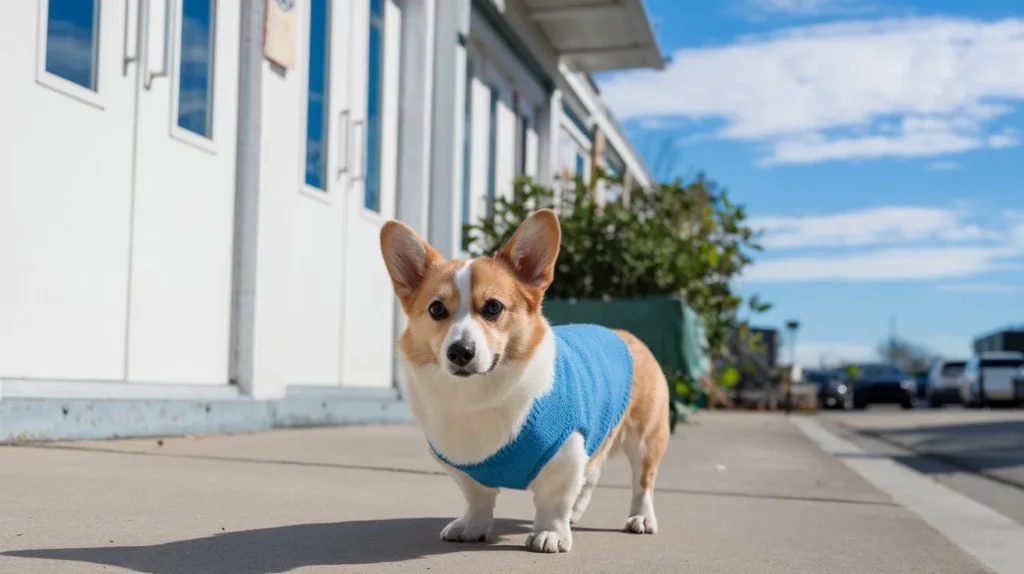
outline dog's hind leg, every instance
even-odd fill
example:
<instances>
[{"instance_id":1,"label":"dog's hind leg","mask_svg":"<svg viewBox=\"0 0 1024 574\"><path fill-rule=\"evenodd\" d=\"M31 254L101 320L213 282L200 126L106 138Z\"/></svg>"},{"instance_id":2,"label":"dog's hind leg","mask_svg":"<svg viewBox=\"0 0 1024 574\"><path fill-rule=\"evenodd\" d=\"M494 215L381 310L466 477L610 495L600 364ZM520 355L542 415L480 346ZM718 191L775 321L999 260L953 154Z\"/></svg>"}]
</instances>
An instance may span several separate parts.
<instances>
[{"instance_id":1,"label":"dog's hind leg","mask_svg":"<svg viewBox=\"0 0 1024 574\"><path fill-rule=\"evenodd\" d=\"M667 439L660 436L659 431L652 435L642 436L627 430L624 437L623 448L631 466L633 481L632 497L630 515L625 526L625 531L641 534L655 534L658 528L653 501L653 491L658 468L666 447Z\"/></svg>"},{"instance_id":2,"label":"dog's hind leg","mask_svg":"<svg viewBox=\"0 0 1024 574\"><path fill-rule=\"evenodd\" d=\"M654 485L659 465L667 448L669 439L669 397L667 381L658 362L647 346L634 336L625 332L619 332L628 345L633 356L634 377L631 401L623 421L622 447L632 467L633 491L630 514L625 526L627 532L654 534L658 527L654 511L653 496Z\"/></svg>"}]
</instances>

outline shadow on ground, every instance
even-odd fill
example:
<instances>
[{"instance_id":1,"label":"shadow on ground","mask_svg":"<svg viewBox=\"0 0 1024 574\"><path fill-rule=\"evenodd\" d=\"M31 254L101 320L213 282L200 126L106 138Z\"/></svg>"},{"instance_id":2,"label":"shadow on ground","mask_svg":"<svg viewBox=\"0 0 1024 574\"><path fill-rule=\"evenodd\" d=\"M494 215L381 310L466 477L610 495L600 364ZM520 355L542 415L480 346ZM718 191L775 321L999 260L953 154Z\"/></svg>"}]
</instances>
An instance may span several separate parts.
<instances>
[{"instance_id":1,"label":"shadow on ground","mask_svg":"<svg viewBox=\"0 0 1024 574\"><path fill-rule=\"evenodd\" d=\"M919 456L897 456L889 457L921 473L934 474L950 472L949 465L959 469L980 474L1013 487L1024 489L1024 421L1017 420L911 427L881 428L864 428L843 424L850 431L909 451Z\"/></svg>"},{"instance_id":2,"label":"shadow on ground","mask_svg":"<svg viewBox=\"0 0 1024 574\"><path fill-rule=\"evenodd\" d=\"M394 519L294 525L216 534L212 536L148 546L114 546L106 547L26 550L3 552L1 556L80 562L124 568L143 573L178 574L245 574L284 573L301 567L374 564L406 561L429 556L466 551L525 551L519 545L463 544L444 542L438 539L438 533L451 519L433 518ZM521 521L497 520L494 527L495 538L527 532L530 525Z\"/></svg>"}]
</instances>

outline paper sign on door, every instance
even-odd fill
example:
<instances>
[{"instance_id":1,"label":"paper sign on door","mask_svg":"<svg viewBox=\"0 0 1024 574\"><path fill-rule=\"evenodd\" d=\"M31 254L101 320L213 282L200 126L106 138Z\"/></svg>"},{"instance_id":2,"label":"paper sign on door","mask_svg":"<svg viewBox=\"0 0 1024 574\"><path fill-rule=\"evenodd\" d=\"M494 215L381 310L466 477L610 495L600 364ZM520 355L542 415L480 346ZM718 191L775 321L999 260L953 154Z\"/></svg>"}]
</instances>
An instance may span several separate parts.
<instances>
[{"instance_id":1,"label":"paper sign on door","mask_svg":"<svg viewBox=\"0 0 1024 574\"><path fill-rule=\"evenodd\" d=\"M296 15L295 0L266 0L266 13L264 47L264 56L273 62L286 69L294 67L295 55Z\"/></svg>"}]
</instances>

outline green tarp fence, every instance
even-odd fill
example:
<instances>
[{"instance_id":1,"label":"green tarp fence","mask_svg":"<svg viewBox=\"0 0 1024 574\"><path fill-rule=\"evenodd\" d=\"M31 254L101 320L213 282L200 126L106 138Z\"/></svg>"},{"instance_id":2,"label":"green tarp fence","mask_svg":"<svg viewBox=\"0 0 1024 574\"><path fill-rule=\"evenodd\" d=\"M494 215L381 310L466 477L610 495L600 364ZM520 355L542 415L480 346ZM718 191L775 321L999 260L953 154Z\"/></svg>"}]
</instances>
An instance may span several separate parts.
<instances>
[{"instance_id":1,"label":"green tarp fence","mask_svg":"<svg viewBox=\"0 0 1024 574\"><path fill-rule=\"evenodd\" d=\"M651 297L602 300L598 299L546 299L543 304L543 312L551 324L590 323L610 328L629 330L650 348L671 381L680 377L695 381L709 369L710 361L704 350L706 346L706 337L701 318L682 299L674 297Z\"/></svg>"}]
</instances>

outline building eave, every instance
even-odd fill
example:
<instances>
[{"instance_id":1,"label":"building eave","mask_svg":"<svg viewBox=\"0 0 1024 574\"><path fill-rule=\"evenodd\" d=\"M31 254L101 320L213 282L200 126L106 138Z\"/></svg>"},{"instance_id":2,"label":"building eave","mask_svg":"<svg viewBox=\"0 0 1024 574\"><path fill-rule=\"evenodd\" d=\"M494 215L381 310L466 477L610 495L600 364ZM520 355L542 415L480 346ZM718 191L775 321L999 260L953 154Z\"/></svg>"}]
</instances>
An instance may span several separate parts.
<instances>
[{"instance_id":1,"label":"building eave","mask_svg":"<svg viewBox=\"0 0 1024 574\"><path fill-rule=\"evenodd\" d=\"M530 19L542 30L557 53L573 70L595 72L641 68L664 69L665 61L646 10L642 0L525 0L524 4Z\"/></svg>"}]
</instances>

